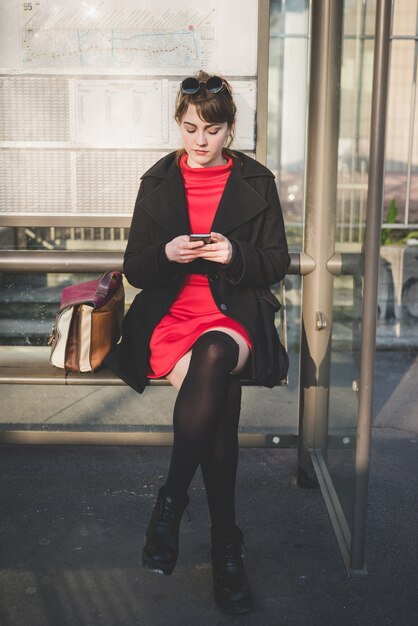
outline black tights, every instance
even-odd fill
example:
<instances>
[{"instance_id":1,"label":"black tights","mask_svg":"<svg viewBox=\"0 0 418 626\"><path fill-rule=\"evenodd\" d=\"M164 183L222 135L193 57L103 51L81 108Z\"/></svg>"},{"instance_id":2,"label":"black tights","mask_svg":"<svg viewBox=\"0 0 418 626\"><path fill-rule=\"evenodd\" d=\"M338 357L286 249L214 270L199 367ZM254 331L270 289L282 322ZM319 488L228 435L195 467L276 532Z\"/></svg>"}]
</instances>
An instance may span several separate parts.
<instances>
[{"instance_id":1,"label":"black tights","mask_svg":"<svg viewBox=\"0 0 418 626\"><path fill-rule=\"evenodd\" d=\"M213 528L219 534L228 534L235 530L235 510L234 506L236 473L238 460L238 427L241 398L241 387L238 379L229 373L237 364L239 352L238 344L226 333L219 331L211 331L201 335L194 345L188 371L178 394L173 414L174 439L171 460L165 488L166 493L176 497L181 501L185 499L186 492L199 464L201 465Z\"/></svg>"}]
</instances>

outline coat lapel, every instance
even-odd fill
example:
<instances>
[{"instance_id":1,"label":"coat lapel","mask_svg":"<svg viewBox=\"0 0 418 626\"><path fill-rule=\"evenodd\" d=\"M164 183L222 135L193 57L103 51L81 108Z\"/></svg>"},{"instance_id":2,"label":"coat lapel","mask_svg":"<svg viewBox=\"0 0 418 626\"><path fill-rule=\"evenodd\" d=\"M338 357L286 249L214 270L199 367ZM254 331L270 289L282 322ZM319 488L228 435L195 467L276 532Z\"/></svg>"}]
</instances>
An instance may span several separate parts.
<instances>
[{"instance_id":1,"label":"coat lapel","mask_svg":"<svg viewBox=\"0 0 418 626\"><path fill-rule=\"evenodd\" d=\"M268 202L254 190L252 186L247 183L240 170L240 166L238 164L233 167L224 190L212 227L212 231L226 234L234 230L243 224L249 221L268 207Z\"/></svg>"},{"instance_id":2,"label":"coat lapel","mask_svg":"<svg viewBox=\"0 0 418 626\"><path fill-rule=\"evenodd\" d=\"M151 192L144 197L140 202L141 206L146 213L172 235L173 237L190 233L190 225L188 215L185 192L182 175L176 163L173 161L161 183Z\"/></svg>"},{"instance_id":3,"label":"coat lapel","mask_svg":"<svg viewBox=\"0 0 418 626\"><path fill-rule=\"evenodd\" d=\"M140 204L144 211L174 237L180 235L190 233L190 226L183 180L181 172L174 161L166 172L165 177L161 174L162 182L141 200ZM237 163L232 169L224 190L211 230L226 234L233 231L241 225L249 221L268 207L268 202L253 189L246 181Z\"/></svg>"}]
</instances>

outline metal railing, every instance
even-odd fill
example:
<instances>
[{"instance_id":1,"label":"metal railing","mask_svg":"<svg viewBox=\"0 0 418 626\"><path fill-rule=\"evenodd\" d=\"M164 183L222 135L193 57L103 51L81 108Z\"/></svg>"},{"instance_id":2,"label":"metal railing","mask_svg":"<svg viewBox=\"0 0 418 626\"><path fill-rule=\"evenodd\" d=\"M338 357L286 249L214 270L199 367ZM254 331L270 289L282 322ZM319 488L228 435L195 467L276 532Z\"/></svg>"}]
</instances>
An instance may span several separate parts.
<instances>
[{"instance_id":1,"label":"metal railing","mask_svg":"<svg viewBox=\"0 0 418 626\"><path fill-rule=\"evenodd\" d=\"M27 272L29 267L31 272L48 272L52 273L67 272L102 272L114 270L122 271L123 256L122 252L77 251L57 250L52 251L42 250L31 251L27 250L8 250L0 252L0 272ZM287 274L304 275L308 274L316 267L313 261L306 253L290 253L291 264Z\"/></svg>"}]
</instances>

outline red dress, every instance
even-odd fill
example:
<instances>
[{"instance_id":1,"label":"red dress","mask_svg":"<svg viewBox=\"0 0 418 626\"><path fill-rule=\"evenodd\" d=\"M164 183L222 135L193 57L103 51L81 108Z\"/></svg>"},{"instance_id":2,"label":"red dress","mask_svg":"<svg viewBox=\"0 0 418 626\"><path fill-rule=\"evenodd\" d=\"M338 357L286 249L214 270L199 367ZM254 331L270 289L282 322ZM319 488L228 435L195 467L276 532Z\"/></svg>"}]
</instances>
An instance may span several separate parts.
<instances>
[{"instance_id":1,"label":"red dress","mask_svg":"<svg viewBox=\"0 0 418 626\"><path fill-rule=\"evenodd\" d=\"M150 342L151 353L150 357L148 378L158 378L164 376L171 371L179 359L189 350L200 335L209 329L215 327L223 327L237 331L245 340L251 350L251 341L247 331L239 323L223 314L216 305L213 299L207 276L198 274L189 274L185 278L176 299L172 304L168 312L154 329ZM191 233L209 233L226 183L234 162L229 157L228 164L203 168L190 168L187 164L187 153L181 158L180 166L184 179L191 231Z\"/></svg>"}]
</instances>

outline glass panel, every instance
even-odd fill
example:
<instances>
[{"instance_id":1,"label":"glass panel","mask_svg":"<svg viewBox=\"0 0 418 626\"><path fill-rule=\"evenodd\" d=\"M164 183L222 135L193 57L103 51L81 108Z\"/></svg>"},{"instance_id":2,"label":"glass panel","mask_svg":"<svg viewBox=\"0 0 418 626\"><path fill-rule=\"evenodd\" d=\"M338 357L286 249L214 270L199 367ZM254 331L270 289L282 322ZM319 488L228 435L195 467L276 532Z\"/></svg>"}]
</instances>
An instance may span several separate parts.
<instances>
[{"instance_id":1,"label":"glass panel","mask_svg":"<svg viewBox=\"0 0 418 626\"><path fill-rule=\"evenodd\" d=\"M55 227L28 227L1 227L1 247L5 250L77 250L105 252L110 251L124 251L126 244L129 229L122 227L79 227L75 226L69 227L65 226Z\"/></svg>"},{"instance_id":2,"label":"glass panel","mask_svg":"<svg viewBox=\"0 0 418 626\"><path fill-rule=\"evenodd\" d=\"M97 278L98 274L82 273L71 274L67 273L18 273L3 273L0 278L0 345L21 346L47 346L57 310L59 308L62 289L72 284L76 284ZM125 281L125 298L126 308L131 303L138 291Z\"/></svg>"},{"instance_id":3,"label":"glass panel","mask_svg":"<svg viewBox=\"0 0 418 626\"><path fill-rule=\"evenodd\" d=\"M405 213L408 171L408 154L411 113L411 97L413 86L415 46L415 41L392 40L387 124L385 172L385 188L384 221L392 220L388 213L389 203L395 201L397 211L396 222L404 223L406 217ZM400 233L398 238L394 232L392 236L394 241L405 234Z\"/></svg>"},{"instance_id":4,"label":"glass panel","mask_svg":"<svg viewBox=\"0 0 418 626\"><path fill-rule=\"evenodd\" d=\"M285 218L289 243L292 249L300 251L302 243L302 223L304 196L305 147L308 55L308 2L272 2L271 7L271 27L269 81L268 161L268 165L277 176L278 187Z\"/></svg>"},{"instance_id":5,"label":"glass panel","mask_svg":"<svg viewBox=\"0 0 418 626\"><path fill-rule=\"evenodd\" d=\"M303 78L307 72L308 55L307 40L290 39L285 41L284 48L285 61L283 69L283 88L281 142L281 167L279 181L279 187L284 210L288 226L293 229L288 234L292 244L299 243L302 233L301 227L303 214L306 120L307 83ZM300 76L300 84L295 90L295 83L299 83Z\"/></svg>"},{"instance_id":6,"label":"glass panel","mask_svg":"<svg viewBox=\"0 0 418 626\"><path fill-rule=\"evenodd\" d=\"M376 0L362 0L365 1L366 8L365 25L365 33L370 36L374 37L375 30L376 6Z\"/></svg>"},{"instance_id":7,"label":"glass panel","mask_svg":"<svg viewBox=\"0 0 418 626\"><path fill-rule=\"evenodd\" d=\"M0 389L2 404L0 423L0 430L85 431L107 432L120 430L125 432L144 431L171 432L172 410L176 394L174 388L153 388L151 393L146 391L141 397L129 387L107 387L36 385L2 385Z\"/></svg>"},{"instance_id":8,"label":"glass panel","mask_svg":"<svg viewBox=\"0 0 418 626\"><path fill-rule=\"evenodd\" d=\"M364 221L367 197L367 166L369 146L369 134L373 53L373 41L345 39L343 45L343 54L341 82L339 157L337 213L336 251L344 251L347 243L360 243L362 239L362 225Z\"/></svg>"},{"instance_id":9,"label":"glass panel","mask_svg":"<svg viewBox=\"0 0 418 626\"><path fill-rule=\"evenodd\" d=\"M365 3L361 0L345 0L344 7L344 30L346 36L351 35L355 36L358 31L358 23L362 16L362 6Z\"/></svg>"},{"instance_id":10,"label":"glass panel","mask_svg":"<svg viewBox=\"0 0 418 626\"><path fill-rule=\"evenodd\" d=\"M375 16L376 0L345 0L344 5L344 33L345 37L358 37L366 35L373 36L375 28Z\"/></svg>"},{"instance_id":11,"label":"glass panel","mask_svg":"<svg viewBox=\"0 0 418 626\"><path fill-rule=\"evenodd\" d=\"M137 422L135 411L126 409L138 394L126 388L101 388L93 387L38 386L24 385L1 385L0 390L2 407L0 429L85 430L132 429ZM0 278L0 346L36 346L43 351L44 363L48 363L49 350L47 343L60 302L61 292L64 287L95 278L98 274L80 273L1 273ZM1 243L4 250L48 250L123 251L126 245L128 229L116 227L110 228L76 227L29 227L1 228ZM138 292L125 281L126 308ZM161 406L161 424L164 420L164 400Z\"/></svg>"},{"instance_id":12,"label":"glass panel","mask_svg":"<svg viewBox=\"0 0 418 626\"><path fill-rule=\"evenodd\" d=\"M334 278L334 314L332 335L331 368L329 403L328 446L326 455L327 465L346 519L351 528L354 487L353 478L355 455L357 415L358 410L356 393L353 389L353 382L359 378L359 358L361 303L361 278L343 275ZM360 258L360 254L351 248L351 252Z\"/></svg>"},{"instance_id":13,"label":"glass panel","mask_svg":"<svg viewBox=\"0 0 418 626\"><path fill-rule=\"evenodd\" d=\"M385 163L385 177L384 220L390 224L382 230L381 241L377 338L378 345L393 345L410 348L416 344L418 318L417 301L418 274L417 270L418 248L418 165L418 143L416 137L418 104L416 88L417 72L417 42L412 38L418 31L418 3L396 2L394 6L393 33L390 74Z\"/></svg>"},{"instance_id":14,"label":"glass panel","mask_svg":"<svg viewBox=\"0 0 418 626\"><path fill-rule=\"evenodd\" d=\"M409 223L418 224L418 93L415 92L414 122L412 130L412 153L410 189L409 202ZM417 229L414 228L413 236L416 241L418 238ZM415 78L415 85L417 82L417 75ZM418 51L416 47L417 54L418 56Z\"/></svg>"},{"instance_id":15,"label":"glass panel","mask_svg":"<svg viewBox=\"0 0 418 626\"><path fill-rule=\"evenodd\" d=\"M284 0L283 3L285 11L285 35L293 35L297 34L306 36L308 29L308 21L309 15L308 10L309 0Z\"/></svg>"},{"instance_id":16,"label":"glass panel","mask_svg":"<svg viewBox=\"0 0 418 626\"><path fill-rule=\"evenodd\" d=\"M336 234L335 250L342 255L344 265L343 274L334 278L330 389L329 393L328 444L325 454L327 466L345 517L351 528L354 488L354 469L357 419L357 397L352 384L359 378L359 354L362 293L361 258L366 213L368 180L367 176L370 124L373 58L373 41L364 37L366 22L365 4L359 1L354 9L353 3L346 3L342 61L339 145ZM356 36L347 36L347 27L354 29Z\"/></svg>"},{"instance_id":17,"label":"glass panel","mask_svg":"<svg viewBox=\"0 0 418 626\"><path fill-rule=\"evenodd\" d=\"M289 246L292 251L300 251L302 246L304 188L305 148L307 90L309 3L305 0L280 0L270 2L270 44L268 133L267 164L275 174L284 215ZM288 386L273 390L245 389L241 425L244 429L254 422L254 414L260 413L260 405L267 408L263 422L266 426L265 432L296 432L299 396L298 390L300 338L300 312L301 276L286 276L286 291L287 338L290 361L289 380ZM251 409L253 414L251 423Z\"/></svg>"},{"instance_id":18,"label":"glass panel","mask_svg":"<svg viewBox=\"0 0 418 626\"><path fill-rule=\"evenodd\" d=\"M416 34L417 30L416 26L418 17L418 5L416 1L412 0L394 0L394 9L392 26L393 36L405 36L410 35L414 36Z\"/></svg>"}]
</instances>

